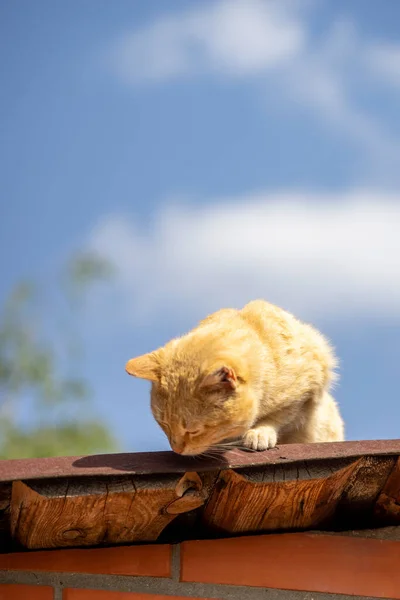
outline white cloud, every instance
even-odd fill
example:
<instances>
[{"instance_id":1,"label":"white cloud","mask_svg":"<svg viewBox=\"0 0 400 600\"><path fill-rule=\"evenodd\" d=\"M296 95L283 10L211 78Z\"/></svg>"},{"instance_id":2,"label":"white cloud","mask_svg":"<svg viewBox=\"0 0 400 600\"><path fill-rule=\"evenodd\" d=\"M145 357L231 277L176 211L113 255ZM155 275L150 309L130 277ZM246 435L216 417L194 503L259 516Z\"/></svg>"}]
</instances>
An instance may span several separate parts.
<instances>
[{"instance_id":1,"label":"white cloud","mask_svg":"<svg viewBox=\"0 0 400 600\"><path fill-rule=\"evenodd\" d=\"M371 45L365 58L367 66L382 80L395 87L400 87L400 44L390 44L382 43L378 45Z\"/></svg>"},{"instance_id":2,"label":"white cloud","mask_svg":"<svg viewBox=\"0 0 400 600\"><path fill-rule=\"evenodd\" d=\"M400 317L400 196L356 192L336 195L298 193L262 194L231 199L222 199L196 207L170 204L157 213L151 226L145 230L132 220L118 216L108 216L94 228L90 238L90 246L116 263L120 271L118 311L124 312L130 319L151 320L180 313L201 314L225 306L239 306L251 299L262 297L288 308L305 318L368 315Z\"/></svg>"},{"instance_id":3,"label":"white cloud","mask_svg":"<svg viewBox=\"0 0 400 600\"><path fill-rule=\"evenodd\" d=\"M336 135L340 135L357 143L361 150L367 153L369 160L369 172L365 176L371 175L383 185L397 179L397 169L400 146L399 140L389 134L381 124L380 119L370 114L363 112L351 98L346 81L339 67L325 61L323 55L313 57L306 61L300 60L289 67L283 77L286 89L290 89L291 96L296 98L296 102L310 110L327 127Z\"/></svg>"},{"instance_id":4,"label":"white cloud","mask_svg":"<svg viewBox=\"0 0 400 600\"><path fill-rule=\"evenodd\" d=\"M251 298L262 296L308 315L353 315L358 313L400 315L400 235L400 198L395 196L353 192L347 195L269 194L215 202L204 207L170 207L158 211L151 229L144 233L134 222L118 217L110 217L96 227L92 241L95 247L112 257L121 267L125 307L131 314L152 317L167 310L212 309L225 304L241 304ZM399 141L383 126L381 117L360 107L358 100L362 86L386 78L392 82L398 74L398 46L384 46L362 36L350 19L335 19L319 39L311 32L308 17L309 4L286 1L270 2L263 0L217 0L193 5L184 12L158 17L148 25L122 37L113 56L122 79L130 84L151 83L208 73L217 75L219 81L235 78L241 82L255 77L281 100L280 106L288 111L307 110L334 134L356 143L369 162L366 174L385 185L398 180Z\"/></svg>"},{"instance_id":5,"label":"white cloud","mask_svg":"<svg viewBox=\"0 0 400 600\"><path fill-rule=\"evenodd\" d=\"M140 30L126 33L120 37L112 53L114 67L123 80L129 83L138 83L142 81L155 82L209 70L234 76L252 75L268 69L288 60L299 51L304 42L304 33L302 25L295 17L291 17L284 8L286 3L272 3L261 0L221 0L217 2L206 2L201 8L192 8L176 15L162 16Z\"/></svg>"},{"instance_id":6,"label":"white cloud","mask_svg":"<svg viewBox=\"0 0 400 600\"><path fill-rule=\"evenodd\" d=\"M280 106L292 113L304 107L324 126L328 126L331 133L344 135L348 140L356 143L369 161L367 172L382 184L388 184L393 177L397 178L397 169L393 168L400 151L400 145L377 117L360 106L353 91L367 82L376 81L377 71L383 77L399 80L399 48L382 46L362 37L351 20L336 17L324 35L318 38L311 31L309 19L310 2L254 0L219 0L196 4L183 12L159 16L143 28L121 35L112 51L112 67L127 84L154 83L208 73L217 75L220 82L228 78L244 79L256 77L268 87L268 93L279 94Z\"/></svg>"}]
</instances>

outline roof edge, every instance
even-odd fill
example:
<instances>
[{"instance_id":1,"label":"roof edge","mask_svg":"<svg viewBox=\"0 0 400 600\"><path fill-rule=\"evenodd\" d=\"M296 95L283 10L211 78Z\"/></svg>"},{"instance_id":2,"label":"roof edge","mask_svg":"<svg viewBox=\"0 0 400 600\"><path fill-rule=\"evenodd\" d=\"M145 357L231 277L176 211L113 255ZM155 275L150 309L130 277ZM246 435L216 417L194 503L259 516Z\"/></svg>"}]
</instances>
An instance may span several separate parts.
<instances>
[{"instance_id":1,"label":"roof edge","mask_svg":"<svg viewBox=\"0 0 400 600\"><path fill-rule=\"evenodd\" d=\"M247 452L239 450L231 450L216 458L184 457L169 451L93 455L74 457L59 457L0 460L0 482L4 483L21 480L50 479L64 477L100 477L134 475L157 475L195 471L203 472L227 469L259 467L270 465L343 458L355 458L363 456L375 456L400 455L400 439L392 440L375 440L283 445L261 452Z\"/></svg>"}]
</instances>

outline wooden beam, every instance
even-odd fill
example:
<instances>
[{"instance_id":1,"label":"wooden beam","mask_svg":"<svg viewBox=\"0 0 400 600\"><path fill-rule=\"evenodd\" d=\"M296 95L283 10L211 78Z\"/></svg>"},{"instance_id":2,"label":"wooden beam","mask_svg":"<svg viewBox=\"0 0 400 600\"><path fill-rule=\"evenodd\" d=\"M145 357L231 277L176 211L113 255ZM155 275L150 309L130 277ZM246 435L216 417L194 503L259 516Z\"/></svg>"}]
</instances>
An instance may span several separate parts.
<instances>
[{"instance_id":1,"label":"wooden beam","mask_svg":"<svg viewBox=\"0 0 400 600\"><path fill-rule=\"evenodd\" d=\"M332 473L326 470L324 476L314 474L312 465L298 469L296 478L282 480L281 467L269 475L278 479L274 481L269 480L263 483L232 471L222 471L203 515L204 521L206 525L228 533L236 533L277 530L303 529L323 526L331 519L341 496L351 475L358 467L358 460Z\"/></svg>"},{"instance_id":2,"label":"wooden beam","mask_svg":"<svg viewBox=\"0 0 400 600\"><path fill-rule=\"evenodd\" d=\"M398 458L395 463L391 472L376 502L375 509L375 514L379 522L400 524L400 458Z\"/></svg>"},{"instance_id":3,"label":"wooden beam","mask_svg":"<svg viewBox=\"0 0 400 600\"><path fill-rule=\"evenodd\" d=\"M135 481L131 478L87 481L78 483L69 480L54 482L14 482L12 491L11 512L11 530L13 538L20 544L29 549L70 547L75 546L94 546L102 544L118 544L139 541L155 541L163 529L180 513L201 506L205 499L201 491L193 491L190 485L182 491L181 477L165 477Z\"/></svg>"},{"instance_id":4,"label":"wooden beam","mask_svg":"<svg viewBox=\"0 0 400 600\"><path fill-rule=\"evenodd\" d=\"M260 465L244 468L165 474L41 479L13 481L10 498L10 483L0 498L0 535L6 547L10 548L10 535L17 545L30 549L115 545L135 542L176 541L198 537L243 533L319 529L357 529L400 524L400 464L397 456L375 455L357 458L349 457Z\"/></svg>"}]
</instances>

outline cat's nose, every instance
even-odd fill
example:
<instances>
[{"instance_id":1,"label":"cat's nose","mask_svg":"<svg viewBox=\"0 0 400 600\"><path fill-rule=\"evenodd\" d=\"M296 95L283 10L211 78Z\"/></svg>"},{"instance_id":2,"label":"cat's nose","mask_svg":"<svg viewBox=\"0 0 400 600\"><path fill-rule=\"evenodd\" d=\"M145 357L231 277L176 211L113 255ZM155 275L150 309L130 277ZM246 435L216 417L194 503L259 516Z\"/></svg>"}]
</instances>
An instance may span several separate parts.
<instances>
[{"instance_id":1,"label":"cat's nose","mask_svg":"<svg viewBox=\"0 0 400 600\"><path fill-rule=\"evenodd\" d=\"M181 442L182 443L177 442L173 442L172 444L171 442L171 447L174 452L178 454L182 454L183 453L185 448L185 444Z\"/></svg>"}]
</instances>

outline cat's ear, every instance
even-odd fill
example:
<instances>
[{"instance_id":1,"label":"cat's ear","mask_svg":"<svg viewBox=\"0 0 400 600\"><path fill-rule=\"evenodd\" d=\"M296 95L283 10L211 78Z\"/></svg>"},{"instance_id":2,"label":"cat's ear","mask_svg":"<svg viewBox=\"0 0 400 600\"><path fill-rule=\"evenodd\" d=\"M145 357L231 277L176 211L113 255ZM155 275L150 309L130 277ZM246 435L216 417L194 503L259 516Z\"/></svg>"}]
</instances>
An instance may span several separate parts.
<instances>
[{"instance_id":1,"label":"cat's ear","mask_svg":"<svg viewBox=\"0 0 400 600\"><path fill-rule=\"evenodd\" d=\"M128 374L136 377L152 381L158 381L159 378L160 366L156 352L152 352L135 358L130 359L126 364L125 369Z\"/></svg>"},{"instance_id":2,"label":"cat's ear","mask_svg":"<svg viewBox=\"0 0 400 600\"><path fill-rule=\"evenodd\" d=\"M222 366L222 367L213 372L210 373L205 376L200 385L200 388L214 388L219 389L232 390L236 389L237 385L237 377L235 371L230 367L226 366Z\"/></svg>"}]
</instances>

